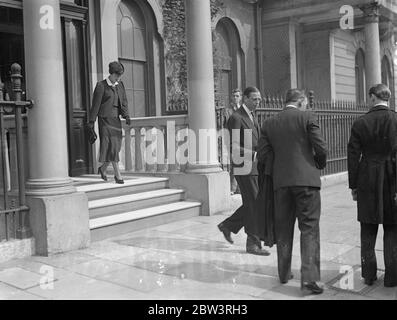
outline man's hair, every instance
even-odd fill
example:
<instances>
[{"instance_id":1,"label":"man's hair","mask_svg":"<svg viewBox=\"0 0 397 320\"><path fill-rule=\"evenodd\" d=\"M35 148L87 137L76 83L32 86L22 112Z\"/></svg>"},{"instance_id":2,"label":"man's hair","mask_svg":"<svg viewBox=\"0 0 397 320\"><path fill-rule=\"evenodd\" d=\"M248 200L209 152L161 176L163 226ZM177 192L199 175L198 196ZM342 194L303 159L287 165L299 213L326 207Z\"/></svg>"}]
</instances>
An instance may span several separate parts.
<instances>
[{"instance_id":1,"label":"man's hair","mask_svg":"<svg viewBox=\"0 0 397 320\"><path fill-rule=\"evenodd\" d=\"M379 99L387 102L390 100L391 96L391 92L389 88L386 85L382 84L378 84L370 88L369 93L370 96L373 95L377 97Z\"/></svg>"},{"instance_id":2,"label":"man's hair","mask_svg":"<svg viewBox=\"0 0 397 320\"><path fill-rule=\"evenodd\" d=\"M124 67L120 62L116 61L109 63L109 74L113 74L122 75L124 72Z\"/></svg>"},{"instance_id":3,"label":"man's hair","mask_svg":"<svg viewBox=\"0 0 397 320\"><path fill-rule=\"evenodd\" d=\"M255 87L249 87L245 89L243 95L248 98L250 98L251 93L260 93L259 89Z\"/></svg>"},{"instance_id":4,"label":"man's hair","mask_svg":"<svg viewBox=\"0 0 397 320\"><path fill-rule=\"evenodd\" d=\"M303 99L308 98L303 90L295 89L291 89L287 91L286 96L286 103L297 102Z\"/></svg>"},{"instance_id":5,"label":"man's hair","mask_svg":"<svg viewBox=\"0 0 397 320\"><path fill-rule=\"evenodd\" d=\"M237 89L232 90L232 95L238 93L242 94L242 91L241 90L237 88Z\"/></svg>"}]
</instances>

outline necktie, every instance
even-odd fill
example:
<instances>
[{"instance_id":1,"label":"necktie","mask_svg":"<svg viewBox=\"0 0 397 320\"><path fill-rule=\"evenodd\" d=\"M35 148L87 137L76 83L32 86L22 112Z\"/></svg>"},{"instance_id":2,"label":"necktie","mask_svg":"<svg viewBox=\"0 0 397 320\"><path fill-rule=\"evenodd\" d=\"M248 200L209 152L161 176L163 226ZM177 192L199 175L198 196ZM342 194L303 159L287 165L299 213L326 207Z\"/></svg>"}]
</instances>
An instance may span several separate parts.
<instances>
[{"instance_id":1,"label":"necktie","mask_svg":"<svg viewBox=\"0 0 397 320\"><path fill-rule=\"evenodd\" d=\"M253 123L255 124L255 115L253 111L250 112L250 117Z\"/></svg>"},{"instance_id":2,"label":"necktie","mask_svg":"<svg viewBox=\"0 0 397 320\"><path fill-rule=\"evenodd\" d=\"M118 90L117 86L113 86L112 89L114 93L114 96L113 105L118 107L119 105L119 101Z\"/></svg>"}]
</instances>

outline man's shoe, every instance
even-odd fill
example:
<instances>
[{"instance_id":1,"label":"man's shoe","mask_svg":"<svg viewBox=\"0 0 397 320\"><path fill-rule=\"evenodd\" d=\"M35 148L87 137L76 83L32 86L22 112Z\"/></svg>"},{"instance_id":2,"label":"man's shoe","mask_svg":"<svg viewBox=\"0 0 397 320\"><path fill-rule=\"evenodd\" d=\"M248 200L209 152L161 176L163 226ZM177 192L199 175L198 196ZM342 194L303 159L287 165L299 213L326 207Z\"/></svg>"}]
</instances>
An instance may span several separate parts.
<instances>
[{"instance_id":1,"label":"man's shoe","mask_svg":"<svg viewBox=\"0 0 397 320\"><path fill-rule=\"evenodd\" d=\"M366 281L364 281L366 285L371 286L373 285L376 280L377 282L377 278L375 275L375 278L371 279L363 279Z\"/></svg>"},{"instance_id":2,"label":"man's shoe","mask_svg":"<svg viewBox=\"0 0 397 320\"><path fill-rule=\"evenodd\" d=\"M231 231L225 226L222 223L218 225L218 229L223 233L224 237L226 240L227 241L231 244L233 244L234 243L231 237Z\"/></svg>"},{"instance_id":3,"label":"man's shoe","mask_svg":"<svg viewBox=\"0 0 397 320\"><path fill-rule=\"evenodd\" d=\"M294 277L295 276L291 273L289 277L287 278L289 279L284 280L280 280L281 284L286 284L290 281L288 280L292 280Z\"/></svg>"},{"instance_id":4,"label":"man's shoe","mask_svg":"<svg viewBox=\"0 0 397 320\"><path fill-rule=\"evenodd\" d=\"M269 256L270 254L271 253L264 249L262 249L256 245L251 245L253 246L247 246L246 249L247 253L255 255L264 256Z\"/></svg>"},{"instance_id":5,"label":"man's shoe","mask_svg":"<svg viewBox=\"0 0 397 320\"><path fill-rule=\"evenodd\" d=\"M397 283L395 282L386 282L385 280L384 285L384 287L391 288L397 287Z\"/></svg>"},{"instance_id":6,"label":"man's shoe","mask_svg":"<svg viewBox=\"0 0 397 320\"><path fill-rule=\"evenodd\" d=\"M323 288L319 286L316 282L310 282L308 283L302 283L301 288L302 291L308 291L308 294L322 294L324 290Z\"/></svg>"}]
</instances>

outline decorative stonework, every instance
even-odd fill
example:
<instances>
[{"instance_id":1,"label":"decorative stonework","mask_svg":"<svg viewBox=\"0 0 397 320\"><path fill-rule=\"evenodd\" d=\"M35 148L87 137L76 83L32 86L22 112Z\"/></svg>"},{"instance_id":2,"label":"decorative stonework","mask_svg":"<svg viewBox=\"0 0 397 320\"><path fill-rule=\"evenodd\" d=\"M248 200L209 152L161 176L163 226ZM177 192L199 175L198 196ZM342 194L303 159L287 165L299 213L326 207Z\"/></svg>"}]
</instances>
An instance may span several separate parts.
<instances>
[{"instance_id":1,"label":"decorative stonework","mask_svg":"<svg viewBox=\"0 0 397 320\"><path fill-rule=\"evenodd\" d=\"M366 49L365 42L365 36L363 31L359 31L354 33L354 43L353 43L355 50L357 50L361 48L365 53L365 47Z\"/></svg>"},{"instance_id":2,"label":"decorative stonework","mask_svg":"<svg viewBox=\"0 0 397 320\"><path fill-rule=\"evenodd\" d=\"M359 7L363 11L366 24L367 23L374 23L379 22L379 5L376 3L370 3L372 4L367 4Z\"/></svg>"}]
</instances>

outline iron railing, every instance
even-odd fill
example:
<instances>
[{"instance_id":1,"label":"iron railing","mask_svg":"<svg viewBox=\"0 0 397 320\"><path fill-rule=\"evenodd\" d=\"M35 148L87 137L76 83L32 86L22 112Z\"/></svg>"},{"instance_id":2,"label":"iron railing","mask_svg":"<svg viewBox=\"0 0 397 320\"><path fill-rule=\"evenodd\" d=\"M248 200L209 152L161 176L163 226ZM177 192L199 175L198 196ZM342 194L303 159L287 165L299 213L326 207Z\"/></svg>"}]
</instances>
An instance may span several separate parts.
<instances>
[{"instance_id":1,"label":"iron railing","mask_svg":"<svg viewBox=\"0 0 397 320\"><path fill-rule=\"evenodd\" d=\"M25 239L31 237L28 217L29 209L26 204L25 187L25 175L23 125L25 109L33 106L33 101L21 101L22 93L21 85L22 81L21 66L17 64L13 64L11 68L11 82L12 92L8 92L7 97L12 97L13 101L4 101L4 84L0 81L0 136L1 156L0 154L1 167L0 206L0 241L7 241L13 239ZM5 123L10 121L14 120L14 126L6 126Z\"/></svg>"},{"instance_id":2,"label":"iron railing","mask_svg":"<svg viewBox=\"0 0 397 320\"><path fill-rule=\"evenodd\" d=\"M313 92L309 93L309 108L317 114L320 126L323 136L327 143L329 151L327 165L326 169L321 172L322 175L329 175L347 171L347 146L352 125L355 120L367 112L369 108L364 104L360 104L350 101L321 101L315 100ZM260 108L256 110L256 116L261 127L266 119L273 116L279 112L285 107L285 103L283 99L277 96L265 95ZM219 108L216 112L217 125L218 129L224 128L226 121L226 114L224 108ZM225 154L224 150L225 146L220 136L219 141L219 160L221 164L228 163L223 158ZM226 169L225 164L222 168Z\"/></svg>"}]
</instances>

